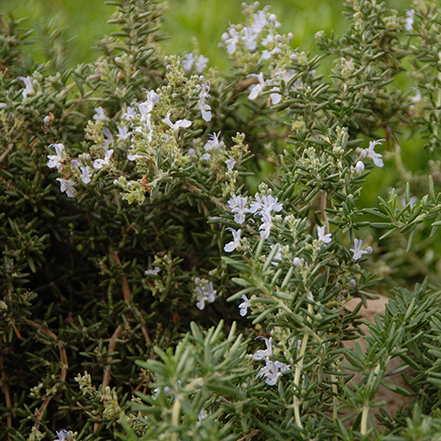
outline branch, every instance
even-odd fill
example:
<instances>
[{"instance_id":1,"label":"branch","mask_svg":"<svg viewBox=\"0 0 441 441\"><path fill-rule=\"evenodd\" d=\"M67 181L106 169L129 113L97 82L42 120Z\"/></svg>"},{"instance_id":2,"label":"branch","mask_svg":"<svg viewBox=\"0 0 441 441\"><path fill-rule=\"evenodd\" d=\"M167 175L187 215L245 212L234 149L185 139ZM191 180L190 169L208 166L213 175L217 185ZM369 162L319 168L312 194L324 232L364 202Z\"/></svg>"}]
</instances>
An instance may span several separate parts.
<instances>
[{"instance_id":1,"label":"branch","mask_svg":"<svg viewBox=\"0 0 441 441\"><path fill-rule=\"evenodd\" d=\"M0 362L1 378L1 382L4 387L5 395L6 407L10 408L11 409L12 408L12 404L9 385L7 384L6 377L6 373L4 369L3 357L0 353ZM7 412L6 415L7 425L8 429L12 430L12 417L11 412ZM12 440L11 439L11 436L9 430L8 432L8 441ZM0 338L0 344L2 341L1 336Z\"/></svg>"},{"instance_id":2,"label":"branch","mask_svg":"<svg viewBox=\"0 0 441 441\"><path fill-rule=\"evenodd\" d=\"M34 327L39 331L51 338L56 342L59 350L61 362L61 371L60 375L59 380L55 385L56 389L63 382L66 380L68 368L69 367L68 362L67 355L66 351L63 346L63 342L58 340L58 336L47 328L38 323L28 319L26 319L25 322L30 325ZM47 397L42 404L40 410L36 410L35 413L39 421L35 424L35 428L38 429L41 423L44 413L53 397L53 395Z\"/></svg>"}]
</instances>

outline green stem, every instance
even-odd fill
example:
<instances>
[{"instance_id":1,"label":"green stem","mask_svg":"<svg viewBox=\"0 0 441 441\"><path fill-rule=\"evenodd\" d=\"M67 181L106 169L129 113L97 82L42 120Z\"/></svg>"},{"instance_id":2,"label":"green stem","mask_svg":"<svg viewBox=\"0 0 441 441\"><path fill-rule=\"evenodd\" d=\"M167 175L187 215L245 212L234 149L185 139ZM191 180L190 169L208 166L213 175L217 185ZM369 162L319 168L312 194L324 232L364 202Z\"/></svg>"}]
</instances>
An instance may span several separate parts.
<instances>
[{"instance_id":1,"label":"green stem","mask_svg":"<svg viewBox=\"0 0 441 441\"><path fill-rule=\"evenodd\" d=\"M306 351L308 341L309 337L309 331L306 331L303 336L302 342L299 355L299 361L296 365L294 380L294 388L296 393L298 394L300 390L300 378L303 366L304 358ZM296 424L300 429L304 429L301 421L300 408L301 402L296 394L294 397L294 412L295 416ZM313 313L313 305L308 303L308 311L311 316ZM308 292L308 299L313 300L312 292Z\"/></svg>"},{"instance_id":2,"label":"green stem","mask_svg":"<svg viewBox=\"0 0 441 441\"><path fill-rule=\"evenodd\" d=\"M179 423L180 411L181 404L180 406L180 400L178 396L176 396L172 412L172 425L176 427L178 427ZM171 440L174 441L178 441L178 434L179 433L175 432L172 435Z\"/></svg>"},{"instance_id":3,"label":"green stem","mask_svg":"<svg viewBox=\"0 0 441 441\"><path fill-rule=\"evenodd\" d=\"M361 429L361 434L364 435L367 433L368 419L369 410L369 406L365 405L364 404L362 412Z\"/></svg>"}]
</instances>

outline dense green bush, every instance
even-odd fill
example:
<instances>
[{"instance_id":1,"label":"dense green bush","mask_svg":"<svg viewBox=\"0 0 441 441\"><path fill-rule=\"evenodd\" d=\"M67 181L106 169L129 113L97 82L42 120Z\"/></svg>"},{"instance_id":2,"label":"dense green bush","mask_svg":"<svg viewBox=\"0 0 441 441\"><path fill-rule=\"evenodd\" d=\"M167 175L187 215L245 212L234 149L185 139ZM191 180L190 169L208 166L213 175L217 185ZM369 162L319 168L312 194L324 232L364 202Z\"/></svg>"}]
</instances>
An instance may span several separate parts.
<instances>
[{"instance_id":1,"label":"dense green bush","mask_svg":"<svg viewBox=\"0 0 441 441\"><path fill-rule=\"evenodd\" d=\"M440 261L437 226L441 225L439 127L441 117L440 10L433 2L418 0L404 17L373 0L350 0L346 6L349 28L343 36L316 34L316 42L323 55L312 56L293 47L293 34L280 35L278 18L267 8L258 10L258 4L244 5L245 24L232 24L221 39L232 69L225 73L209 68L203 53L165 56L160 44L164 5L155 1L125 0L109 2L117 8L111 20L120 30L98 43L102 53L96 63L63 68L60 34L53 33L46 48L48 59L42 65L21 53L30 35L17 21L4 19L1 33L0 136L0 204L1 286L0 371L4 399L1 403L1 439L117 439L143 440L312 439L436 439L441 422L439 407L441 315L438 305ZM379 291L391 297L384 315L370 326L370 336L361 336L359 307L351 313L344 304L356 296L365 302ZM375 396L381 384L414 400L395 415L389 415ZM400 144L419 142L422 131L429 162L416 172L409 166ZM392 189L376 204L361 204L361 190L389 173ZM342 342L359 338L366 342L366 351L347 349ZM388 382L388 375L406 375L407 390ZM368 411L380 407L377 419L385 430L377 431ZM400 357L402 366L390 373L387 362ZM332 60L332 73L322 67L322 59ZM396 76L409 76L394 86Z\"/></svg>"}]
</instances>

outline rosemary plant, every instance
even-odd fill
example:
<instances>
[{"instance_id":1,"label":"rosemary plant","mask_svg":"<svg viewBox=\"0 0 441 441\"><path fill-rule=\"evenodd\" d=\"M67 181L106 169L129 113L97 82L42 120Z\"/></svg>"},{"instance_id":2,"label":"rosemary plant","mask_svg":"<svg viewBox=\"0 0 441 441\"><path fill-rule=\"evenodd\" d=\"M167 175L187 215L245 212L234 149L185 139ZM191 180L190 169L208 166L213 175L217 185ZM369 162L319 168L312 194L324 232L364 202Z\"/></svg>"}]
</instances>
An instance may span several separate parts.
<instances>
[{"instance_id":1,"label":"rosemary plant","mask_svg":"<svg viewBox=\"0 0 441 441\"><path fill-rule=\"evenodd\" d=\"M441 8L432 0L413 0L404 15L375 0L349 0L345 6L349 29L341 36L317 33L317 56L292 47L293 33L279 34L280 23L269 7L243 4L244 22L231 25L219 39L232 69L221 73L199 52L166 56L161 46L164 3L144 0L107 1L117 9L110 21L120 29L97 44L102 52L96 63L65 69L62 32L50 34L44 46L49 60L41 65L21 53L30 36L18 20L2 18L0 38L0 244L2 249L0 314L1 440L198 440L436 440L441 432L441 343L440 278L441 175L439 126L441 119ZM385 310L363 334L360 310L380 293L389 297ZM397 412L390 412L386 402L377 399L380 386L411 400ZM346 304L356 297L361 302L351 311ZM393 380L403 376L404 387Z\"/></svg>"}]
</instances>

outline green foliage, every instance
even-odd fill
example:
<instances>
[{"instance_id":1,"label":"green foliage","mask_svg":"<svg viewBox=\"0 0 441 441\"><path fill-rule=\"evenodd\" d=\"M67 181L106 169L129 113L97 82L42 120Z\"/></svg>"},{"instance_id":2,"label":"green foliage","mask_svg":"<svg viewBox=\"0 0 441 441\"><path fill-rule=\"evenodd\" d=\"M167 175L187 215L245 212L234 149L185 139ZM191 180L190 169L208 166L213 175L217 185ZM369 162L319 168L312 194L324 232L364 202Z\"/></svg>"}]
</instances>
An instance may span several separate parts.
<instances>
[{"instance_id":1,"label":"green foliage","mask_svg":"<svg viewBox=\"0 0 441 441\"><path fill-rule=\"evenodd\" d=\"M96 44L102 53L96 62L69 67L64 34L46 25L40 37L41 62L22 52L30 33L13 20L4 18L0 39L0 245L3 255L0 264L0 373L5 400L1 402L1 439L83 439L178 440L435 439L439 432L441 315L438 307L440 247L436 243L440 223L439 60L440 9L434 2L418 0L404 18L383 2L352 0L345 5L350 27L340 36L319 32L315 38L321 54L313 55L298 48L294 35L279 33L279 22L271 9L258 10L258 4L244 5L245 23L231 24L219 43L228 55L229 73L208 67L200 47L184 56L164 54L162 25L165 5L157 1L120 0L107 3L116 9L109 23L119 29ZM360 303L351 313L346 303L356 297L365 303L379 291L391 297L383 315L377 316L365 336L361 329ZM400 142L422 131L431 160L423 170L408 169ZM394 171L393 188L374 205L362 204L361 192L382 166ZM396 414L389 414L377 395L381 386L414 401ZM388 377L405 375L407 388L395 385ZM407 72L414 90L395 80ZM387 364L395 358L402 362L392 373ZM378 431L369 410L377 409ZM357 339L354 350L346 344Z\"/></svg>"}]
</instances>

